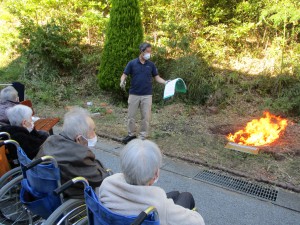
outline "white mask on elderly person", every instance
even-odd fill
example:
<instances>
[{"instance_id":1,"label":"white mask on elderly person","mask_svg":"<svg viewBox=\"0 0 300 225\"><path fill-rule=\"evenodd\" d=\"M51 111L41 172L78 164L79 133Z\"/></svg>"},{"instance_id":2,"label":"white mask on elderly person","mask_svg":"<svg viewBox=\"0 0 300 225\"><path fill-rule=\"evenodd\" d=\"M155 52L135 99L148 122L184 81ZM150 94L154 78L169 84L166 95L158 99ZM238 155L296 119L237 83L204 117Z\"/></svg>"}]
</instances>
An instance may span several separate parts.
<instances>
[{"instance_id":1,"label":"white mask on elderly person","mask_svg":"<svg viewBox=\"0 0 300 225\"><path fill-rule=\"evenodd\" d=\"M94 147L96 145L97 141L97 135L95 135L95 137L90 139L86 139L88 140L88 146L90 147Z\"/></svg>"},{"instance_id":2,"label":"white mask on elderly person","mask_svg":"<svg viewBox=\"0 0 300 225\"><path fill-rule=\"evenodd\" d=\"M88 144L88 147L94 147L96 145L97 141L97 135L95 135L95 137L90 139L86 138L83 136L82 137L87 140Z\"/></svg>"},{"instance_id":3,"label":"white mask on elderly person","mask_svg":"<svg viewBox=\"0 0 300 225\"><path fill-rule=\"evenodd\" d=\"M144 58L145 60L149 60L151 55L150 53L144 53L143 59Z\"/></svg>"}]
</instances>

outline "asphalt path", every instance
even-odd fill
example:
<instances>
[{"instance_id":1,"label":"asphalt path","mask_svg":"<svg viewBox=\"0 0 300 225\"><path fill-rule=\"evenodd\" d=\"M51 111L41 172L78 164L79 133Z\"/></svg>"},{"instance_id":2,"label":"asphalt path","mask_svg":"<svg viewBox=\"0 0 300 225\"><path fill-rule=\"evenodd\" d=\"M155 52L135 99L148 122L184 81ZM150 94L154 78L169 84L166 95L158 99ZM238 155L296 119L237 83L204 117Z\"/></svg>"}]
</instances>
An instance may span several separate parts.
<instances>
[{"instance_id":1,"label":"asphalt path","mask_svg":"<svg viewBox=\"0 0 300 225\"><path fill-rule=\"evenodd\" d=\"M209 183L196 180L195 176L206 168L201 167L165 157L164 157L159 180L156 185L162 187L166 192L174 190L191 192L194 196L199 213L203 216L206 225L300 225L300 195L298 194L274 187L278 192L277 200L273 202L223 188ZM101 139L93 151L98 159L115 172L121 172L119 161L119 154L123 146L117 143ZM266 185L257 183L259 185L264 186ZM218 173L218 171L213 172Z\"/></svg>"}]
</instances>

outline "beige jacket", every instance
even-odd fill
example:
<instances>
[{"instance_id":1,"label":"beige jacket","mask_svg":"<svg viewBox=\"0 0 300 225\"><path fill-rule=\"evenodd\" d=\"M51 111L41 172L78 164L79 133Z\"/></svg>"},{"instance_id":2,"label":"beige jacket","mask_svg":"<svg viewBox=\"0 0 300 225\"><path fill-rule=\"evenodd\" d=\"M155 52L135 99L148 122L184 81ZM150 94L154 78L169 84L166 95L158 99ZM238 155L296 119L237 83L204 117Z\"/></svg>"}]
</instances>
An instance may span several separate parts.
<instances>
[{"instance_id":1,"label":"beige jacket","mask_svg":"<svg viewBox=\"0 0 300 225\"><path fill-rule=\"evenodd\" d=\"M123 173L117 173L105 179L100 187L99 192L99 198L102 203L108 208L113 211L120 214L127 215L137 215L144 210L150 206L154 206L158 211L159 216L161 225L204 225L204 221L201 215L196 212L182 207L174 204L173 200L167 198L166 194L164 190L158 187L154 186L141 186L131 185L126 182Z\"/></svg>"}]
</instances>

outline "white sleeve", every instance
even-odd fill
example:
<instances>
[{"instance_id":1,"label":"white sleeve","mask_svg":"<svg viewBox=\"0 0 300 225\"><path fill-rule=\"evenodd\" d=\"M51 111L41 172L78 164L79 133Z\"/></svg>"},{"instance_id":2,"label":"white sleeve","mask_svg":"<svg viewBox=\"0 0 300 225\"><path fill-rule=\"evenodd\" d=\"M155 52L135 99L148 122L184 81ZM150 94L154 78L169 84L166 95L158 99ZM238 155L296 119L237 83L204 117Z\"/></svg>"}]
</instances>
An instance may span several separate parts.
<instances>
[{"instance_id":1,"label":"white sleeve","mask_svg":"<svg viewBox=\"0 0 300 225\"><path fill-rule=\"evenodd\" d=\"M168 225L178 225L176 224L185 225L205 225L204 221L202 217L198 212L190 210L178 205L174 204L173 200L169 199L167 199L166 206L166 221Z\"/></svg>"}]
</instances>

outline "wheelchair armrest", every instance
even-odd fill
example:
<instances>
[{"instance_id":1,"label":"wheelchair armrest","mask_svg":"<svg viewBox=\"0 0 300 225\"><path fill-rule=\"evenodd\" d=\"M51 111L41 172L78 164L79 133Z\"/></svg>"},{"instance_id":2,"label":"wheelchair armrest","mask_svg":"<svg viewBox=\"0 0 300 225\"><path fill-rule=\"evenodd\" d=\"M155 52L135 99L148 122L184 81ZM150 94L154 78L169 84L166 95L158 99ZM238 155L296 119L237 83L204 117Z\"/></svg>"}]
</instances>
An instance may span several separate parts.
<instances>
[{"instance_id":1,"label":"wheelchair armrest","mask_svg":"<svg viewBox=\"0 0 300 225\"><path fill-rule=\"evenodd\" d=\"M141 212L138 216L133 222L133 223L130 224L132 225L141 225L147 217L151 212L156 211L156 208L152 206L148 208L145 211Z\"/></svg>"},{"instance_id":2,"label":"wheelchair armrest","mask_svg":"<svg viewBox=\"0 0 300 225\"><path fill-rule=\"evenodd\" d=\"M19 147L19 143L13 140L12 140L8 139L10 140L5 140L1 142L0 143L0 147L4 145L13 144L17 149Z\"/></svg>"},{"instance_id":3,"label":"wheelchair armrest","mask_svg":"<svg viewBox=\"0 0 300 225\"><path fill-rule=\"evenodd\" d=\"M38 158L40 159L35 160L28 164L23 167L24 170L26 171L34 167L42 162L43 162L42 158Z\"/></svg>"},{"instance_id":4,"label":"wheelchair armrest","mask_svg":"<svg viewBox=\"0 0 300 225\"><path fill-rule=\"evenodd\" d=\"M23 170L26 171L34 167L43 162L50 161L53 163L54 163L55 167L58 167L57 163L54 157L46 155L47 156L44 156L40 158L35 160L28 164L23 167Z\"/></svg>"},{"instance_id":5,"label":"wheelchair armrest","mask_svg":"<svg viewBox=\"0 0 300 225\"><path fill-rule=\"evenodd\" d=\"M131 225L139 225L143 223L143 222L147 217L147 212L146 214L143 210L143 212L141 212Z\"/></svg>"},{"instance_id":6,"label":"wheelchair armrest","mask_svg":"<svg viewBox=\"0 0 300 225\"><path fill-rule=\"evenodd\" d=\"M0 136L4 136L8 139L10 139L10 134L6 132L0 132Z\"/></svg>"},{"instance_id":7,"label":"wheelchair armrest","mask_svg":"<svg viewBox=\"0 0 300 225\"><path fill-rule=\"evenodd\" d=\"M61 186L54 190L53 192L55 195L59 195L65 191L65 190L69 188L73 185L78 182L82 182L86 188L89 184L88 181L83 177L76 177L68 181Z\"/></svg>"},{"instance_id":8,"label":"wheelchair armrest","mask_svg":"<svg viewBox=\"0 0 300 225\"><path fill-rule=\"evenodd\" d=\"M61 186L54 190L53 192L55 195L59 195L65 191L65 190L69 188L74 184L73 181L74 180L70 180L68 181Z\"/></svg>"}]
</instances>

